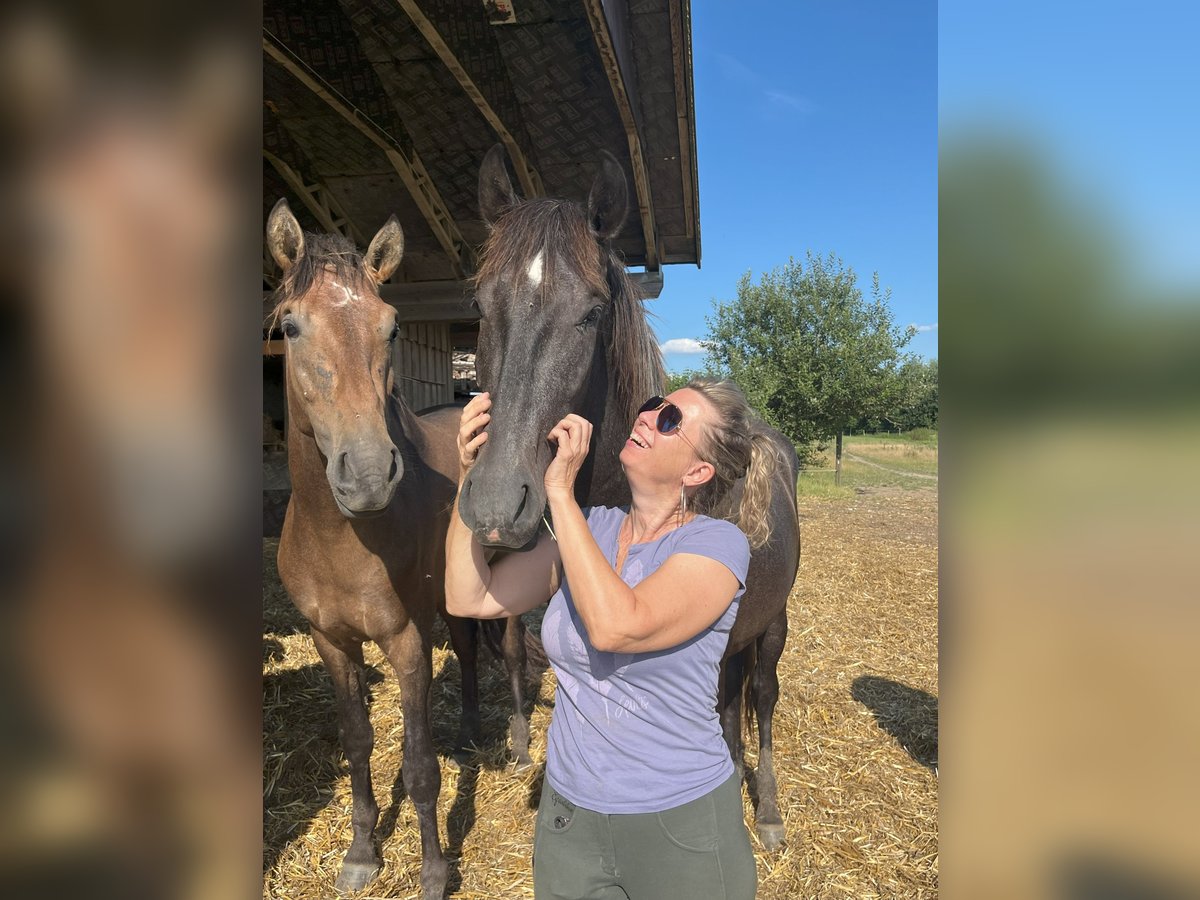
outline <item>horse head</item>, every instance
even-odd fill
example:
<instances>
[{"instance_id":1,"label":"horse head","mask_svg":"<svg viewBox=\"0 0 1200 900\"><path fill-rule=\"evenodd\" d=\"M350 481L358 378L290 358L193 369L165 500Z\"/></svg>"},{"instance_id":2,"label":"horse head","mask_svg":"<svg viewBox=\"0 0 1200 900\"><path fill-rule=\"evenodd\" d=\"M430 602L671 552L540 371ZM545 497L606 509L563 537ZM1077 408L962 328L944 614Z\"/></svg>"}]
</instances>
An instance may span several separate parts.
<instances>
[{"instance_id":1,"label":"horse head","mask_svg":"<svg viewBox=\"0 0 1200 900\"><path fill-rule=\"evenodd\" d=\"M498 145L487 154L479 177L480 210L490 229L475 280L475 300L481 316L476 366L480 386L492 394L493 404L488 441L463 486L459 506L463 520L483 545L518 549L535 539L546 503L542 477L555 452L547 440L547 433L564 414L602 408L603 398L588 397L606 384L607 350L619 317L613 303L615 293L626 288L624 268L612 255L608 242L620 229L628 207L625 177L616 160L605 152L585 205L550 199L518 200L507 172L503 148Z\"/></svg>"},{"instance_id":2,"label":"horse head","mask_svg":"<svg viewBox=\"0 0 1200 900\"><path fill-rule=\"evenodd\" d=\"M380 513L389 504L404 473L403 458L389 431L388 408L394 384L393 348L399 329L395 309L382 300L377 289L398 267L403 253L403 232L393 215L373 238L364 257L360 257L351 243L337 235L304 234L285 200L281 199L270 213L267 231L268 247L284 272L275 314L285 337L287 393L292 427L313 439L323 458L328 482L340 512L353 519Z\"/></svg>"}]
</instances>

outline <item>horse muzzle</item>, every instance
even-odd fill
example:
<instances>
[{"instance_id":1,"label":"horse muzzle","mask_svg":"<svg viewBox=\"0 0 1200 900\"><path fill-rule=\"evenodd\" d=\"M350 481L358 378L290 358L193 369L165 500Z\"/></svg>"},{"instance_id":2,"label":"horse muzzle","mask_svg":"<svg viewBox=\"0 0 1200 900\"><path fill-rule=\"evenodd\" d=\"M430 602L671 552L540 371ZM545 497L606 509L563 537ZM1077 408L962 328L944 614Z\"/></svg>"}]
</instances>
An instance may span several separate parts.
<instances>
[{"instance_id":1,"label":"horse muzzle","mask_svg":"<svg viewBox=\"0 0 1200 900\"><path fill-rule=\"evenodd\" d=\"M349 518L366 518L382 513L392 501L403 474L403 463L398 449L390 444L385 448L369 449L361 445L337 452L330 456L326 471L330 486L340 511Z\"/></svg>"},{"instance_id":2,"label":"horse muzzle","mask_svg":"<svg viewBox=\"0 0 1200 900\"><path fill-rule=\"evenodd\" d=\"M510 480L497 483L479 475L478 467L465 479L459 501L460 516L480 544L487 547L515 550L530 550L536 541L546 502L543 485L530 479Z\"/></svg>"}]
</instances>

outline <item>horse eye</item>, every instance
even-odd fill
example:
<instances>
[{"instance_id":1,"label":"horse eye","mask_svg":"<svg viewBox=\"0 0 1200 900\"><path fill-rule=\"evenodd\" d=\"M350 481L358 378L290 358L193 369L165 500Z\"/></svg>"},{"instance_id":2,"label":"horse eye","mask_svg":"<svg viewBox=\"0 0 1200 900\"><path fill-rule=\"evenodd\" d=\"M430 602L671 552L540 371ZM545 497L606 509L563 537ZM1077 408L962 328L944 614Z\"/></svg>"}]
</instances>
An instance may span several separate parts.
<instances>
[{"instance_id":1,"label":"horse eye","mask_svg":"<svg viewBox=\"0 0 1200 900\"><path fill-rule=\"evenodd\" d=\"M579 323L579 327L584 328L594 326L599 320L602 311L602 307L598 305L590 310L586 317Z\"/></svg>"},{"instance_id":2,"label":"horse eye","mask_svg":"<svg viewBox=\"0 0 1200 900\"><path fill-rule=\"evenodd\" d=\"M293 321L289 320L283 323L282 330L286 337L290 339L294 339L299 336L299 329Z\"/></svg>"},{"instance_id":3,"label":"horse eye","mask_svg":"<svg viewBox=\"0 0 1200 900\"><path fill-rule=\"evenodd\" d=\"M394 342L399 335L400 328L398 322L395 322L389 336L388 341L390 343Z\"/></svg>"}]
</instances>

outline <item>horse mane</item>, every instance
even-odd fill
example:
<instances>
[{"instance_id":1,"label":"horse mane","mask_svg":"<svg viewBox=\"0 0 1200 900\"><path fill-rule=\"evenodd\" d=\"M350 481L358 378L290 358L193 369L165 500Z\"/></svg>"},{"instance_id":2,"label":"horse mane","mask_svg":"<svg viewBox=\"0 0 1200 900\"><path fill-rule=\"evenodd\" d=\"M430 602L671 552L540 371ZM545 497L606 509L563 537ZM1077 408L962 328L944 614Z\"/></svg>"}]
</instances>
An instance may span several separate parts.
<instances>
[{"instance_id":1,"label":"horse mane","mask_svg":"<svg viewBox=\"0 0 1200 900\"><path fill-rule=\"evenodd\" d=\"M605 246L599 246L580 204L567 200L537 199L514 204L497 219L481 250L478 269L473 279L475 286L488 279L523 273L531 260L542 251L561 257L595 291L610 297L611 338L606 348L621 414L630 419L637 407L649 397L662 392L665 381L664 363L639 290L617 253ZM551 266L545 266L541 292L543 299L553 291Z\"/></svg>"},{"instance_id":2,"label":"horse mane","mask_svg":"<svg viewBox=\"0 0 1200 900\"><path fill-rule=\"evenodd\" d=\"M616 375L616 395L622 411L630 422L636 410L647 398L664 393L666 380L664 361L660 348L649 323L649 312L645 309L644 300L638 287L625 269L623 262L614 251L608 251L608 279L611 287L613 326L613 337L609 347L610 370Z\"/></svg>"}]
</instances>

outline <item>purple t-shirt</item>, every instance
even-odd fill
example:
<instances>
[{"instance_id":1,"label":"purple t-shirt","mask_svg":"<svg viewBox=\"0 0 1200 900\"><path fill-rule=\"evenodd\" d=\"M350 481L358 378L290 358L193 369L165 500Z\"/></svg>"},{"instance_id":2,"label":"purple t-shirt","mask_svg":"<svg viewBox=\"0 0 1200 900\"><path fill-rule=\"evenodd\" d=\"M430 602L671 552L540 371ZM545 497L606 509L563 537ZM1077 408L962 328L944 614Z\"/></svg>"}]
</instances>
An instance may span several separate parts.
<instances>
[{"instance_id":1,"label":"purple t-shirt","mask_svg":"<svg viewBox=\"0 0 1200 900\"><path fill-rule=\"evenodd\" d=\"M739 579L739 589L730 605L713 624L688 641L668 650L626 654L597 651L591 644L566 582L551 600L542 623L542 641L557 676L556 707L548 733L546 777L553 788L573 803L601 813L641 813L662 811L694 800L719 786L734 770L716 710L719 667L744 589L750 554L747 539L733 523L700 516L654 541L629 546L621 577L631 588L653 573L674 553L700 554L723 563ZM619 530L628 513L620 508L594 507L586 510L590 531L611 565L615 567Z\"/></svg>"}]
</instances>

